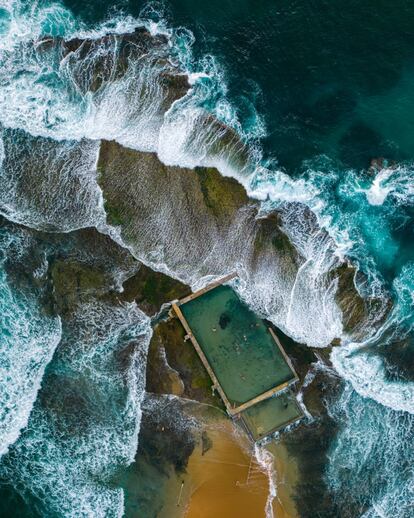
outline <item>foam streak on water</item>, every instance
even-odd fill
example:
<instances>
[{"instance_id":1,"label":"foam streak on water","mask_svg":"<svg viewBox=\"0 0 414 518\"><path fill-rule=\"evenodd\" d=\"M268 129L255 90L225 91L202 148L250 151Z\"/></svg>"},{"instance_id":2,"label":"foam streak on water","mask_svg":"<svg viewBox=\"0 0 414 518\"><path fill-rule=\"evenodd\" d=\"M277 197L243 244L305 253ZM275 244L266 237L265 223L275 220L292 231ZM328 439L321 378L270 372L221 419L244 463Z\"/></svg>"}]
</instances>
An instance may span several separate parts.
<instances>
[{"instance_id":1,"label":"foam streak on water","mask_svg":"<svg viewBox=\"0 0 414 518\"><path fill-rule=\"evenodd\" d=\"M152 21L116 18L92 29L84 26L57 3L0 0L2 22L0 43L0 119L3 141L0 149L2 190L0 209L11 220L43 230L66 231L93 225L105 231L102 193L96 185L96 160L100 139L115 140L127 147L156 153L165 164L192 167L200 165L217 167L222 174L238 178L252 198L262 201L263 214L279 208L284 231L301 255L296 274L262 258L251 271L246 251L236 248L242 237L248 242L247 215L243 215L226 238L226 256L217 244L211 247L200 266L199 256L184 263L178 252L168 256L165 215L158 249L132 251L148 264L196 286L224 273L223 268L240 269L238 291L251 306L296 339L321 348L338 336L346 343L332 353L335 368L359 393L348 388L332 414L346 423L331 456L329 482L338 495L355 495L355 508L369 518L380 516L409 516L405 502L412 500L412 472L405 447L410 441L412 411L413 382L389 380L381 357L375 353L384 333L402 323L408 334L413 306L412 270L399 264L400 249L393 230L404 225L406 207L412 205L412 166L382 169L377 176L361 179L357 171L339 171L324 158L310 165L304 178L294 180L272 163L264 163L259 148L250 143L265 133L259 115L250 129L242 128L226 95L224 77L212 56L195 63L191 54L192 36L187 30L175 31ZM1 473L27 494L39 496L41 508L71 516L122 515L123 493L95 480L109 481L117 466L130 463L135 453L143 388L144 357L149 337L149 324L134 305L114 310L99 304L85 308L75 317L47 381L93 386L97 398L112 403L97 414L75 389L68 390L69 410L49 405L52 395L46 391L31 411L46 367L60 338L59 320L44 316L32 296L17 297L3 272L0 278L7 332L2 350L3 378L7 399L0 422L7 446L14 443L31 415L28 427L7 455ZM381 332L363 344L353 344L343 331L341 312L336 303L337 281L324 275L339 266L345 252L350 253L371 282L365 290L383 297L383 279L378 268L396 269L397 279L391 289L397 304ZM129 32L142 25L153 35L167 38L139 58L130 60L124 73L116 74L121 38L104 34ZM125 334L141 343L132 367L124 377L111 370L111 360ZM79 48L66 52L62 41L52 48L39 41L45 36L82 37L101 42L84 56ZM190 88L169 99L163 86L164 78L184 73L188 75ZM85 405L84 428L73 429L74 411L69 404L74 395ZM94 84L95 65L103 58L109 65L101 85ZM33 459L39 451L36 476L32 477ZM375 419L372 434L366 433L373 415ZM378 473L396 473L385 481ZM381 469L376 469L372 459L380 459ZM210 239L221 237L210 229ZM16 358L15 342L21 344ZM365 494L376 496L367 502ZM357 474L351 481L349 470Z\"/></svg>"},{"instance_id":2,"label":"foam streak on water","mask_svg":"<svg viewBox=\"0 0 414 518\"><path fill-rule=\"evenodd\" d=\"M85 141L68 141L59 143L51 139L39 139L19 130L2 130L3 141L2 145L4 157L0 166L0 179L3 187L0 194L0 212L10 220L39 230L58 231L68 231L103 224L105 220L102 195L96 183L96 165L99 149L99 142Z\"/></svg>"},{"instance_id":3,"label":"foam streak on water","mask_svg":"<svg viewBox=\"0 0 414 518\"><path fill-rule=\"evenodd\" d=\"M0 405L0 456L6 453L11 445L16 441L22 429L26 426L40 387L45 370L61 338L61 327L59 318L45 315L33 289L27 285L17 291L4 268L4 263L8 260L13 262L17 260L16 253L23 253L24 248L28 245L24 235L13 235L0 229L0 242L2 251L0 258L0 389L1 396Z\"/></svg>"},{"instance_id":4,"label":"foam streak on water","mask_svg":"<svg viewBox=\"0 0 414 518\"><path fill-rule=\"evenodd\" d=\"M0 475L5 478L26 497L37 496L39 512L75 517L84 516L123 516L123 491L110 485L110 480L117 470L131 463L135 455L141 414L140 405L144 393L146 352L151 334L149 319L132 304L115 308L98 303L83 306L66 325L62 342L44 381L44 386L33 410L28 426L3 461L0 470ZM123 349L132 347L132 354L121 360Z\"/></svg>"},{"instance_id":5,"label":"foam streak on water","mask_svg":"<svg viewBox=\"0 0 414 518\"><path fill-rule=\"evenodd\" d=\"M408 518L412 516L412 504L414 500L414 481L412 440L414 436L414 418L412 414L396 411L361 397L347 384L341 397L330 409L331 415L341 426L341 431L329 454L329 465L327 473L328 484L334 490L338 502L347 509L351 516L362 516L366 518L379 518L393 516L401 518Z\"/></svg>"},{"instance_id":6,"label":"foam streak on water","mask_svg":"<svg viewBox=\"0 0 414 518\"><path fill-rule=\"evenodd\" d=\"M272 454L266 449L256 444L254 446L254 454L259 465L267 474L269 482L269 491L267 500L265 508L266 518L274 518L273 507L273 501L277 495L277 484L275 480L276 474L273 467L274 463L274 458Z\"/></svg>"}]
</instances>

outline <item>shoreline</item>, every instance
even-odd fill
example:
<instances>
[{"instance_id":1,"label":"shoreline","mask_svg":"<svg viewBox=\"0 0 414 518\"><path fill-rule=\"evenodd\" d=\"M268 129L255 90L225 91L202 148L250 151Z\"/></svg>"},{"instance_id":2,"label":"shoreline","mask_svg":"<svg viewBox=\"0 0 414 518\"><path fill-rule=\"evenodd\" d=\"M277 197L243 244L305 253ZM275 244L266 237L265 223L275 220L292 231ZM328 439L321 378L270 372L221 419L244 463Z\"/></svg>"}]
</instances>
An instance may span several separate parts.
<instances>
[{"instance_id":1,"label":"shoreline","mask_svg":"<svg viewBox=\"0 0 414 518\"><path fill-rule=\"evenodd\" d=\"M296 518L297 514L292 497L293 488L297 475L297 469L283 445L269 442L260 462L255 455L254 447L246 435L239 431L231 421L223 416L215 417L203 424L203 437L208 437L208 441L199 441L189 459L185 474L172 476L167 482L164 493L164 506L158 518L210 518L214 516L226 516L226 518L245 518L258 517ZM270 493L272 482L270 476L275 480L275 496L272 498ZM266 512L270 505L272 512Z\"/></svg>"}]
</instances>

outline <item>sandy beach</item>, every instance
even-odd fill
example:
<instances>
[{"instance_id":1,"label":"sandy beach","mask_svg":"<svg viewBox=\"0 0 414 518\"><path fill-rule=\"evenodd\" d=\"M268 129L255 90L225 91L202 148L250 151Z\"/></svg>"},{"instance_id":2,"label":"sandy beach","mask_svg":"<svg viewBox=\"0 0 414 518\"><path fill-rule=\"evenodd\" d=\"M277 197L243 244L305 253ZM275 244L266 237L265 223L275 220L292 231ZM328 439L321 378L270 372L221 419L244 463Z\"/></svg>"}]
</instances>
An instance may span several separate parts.
<instances>
[{"instance_id":1,"label":"sandy beach","mask_svg":"<svg viewBox=\"0 0 414 518\"><path fill-rule=\"evenodd\" d=\"M270 492L268 471L276 468L273 478L277 485L276 495L271 504L274 516L278 518L293 518L297 516L291 497L290 484L294 482L296 474L295 466L290 460L283 446L274 444L265 450L265 454L268 458L267 464L258 462L254 454L253 446L247 437L235 427L225 416L207 427L210 448L206 452L201 442L196 447L189 460L186 475L169 480L164 509L160 518L221 518L256 518L265 517ZM272 460L269 451L277 458Z\"/></svg>"}]
</instances>

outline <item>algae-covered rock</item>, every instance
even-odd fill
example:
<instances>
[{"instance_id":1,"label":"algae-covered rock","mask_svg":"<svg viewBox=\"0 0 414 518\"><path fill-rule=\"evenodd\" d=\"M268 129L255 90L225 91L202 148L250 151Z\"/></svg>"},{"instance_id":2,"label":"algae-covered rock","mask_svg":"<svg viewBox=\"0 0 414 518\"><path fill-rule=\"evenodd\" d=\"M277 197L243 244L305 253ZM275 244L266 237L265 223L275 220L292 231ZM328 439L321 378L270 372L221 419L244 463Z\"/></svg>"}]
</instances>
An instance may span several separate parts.
<instances>
[{"instance_id":1,"label":"algae-covered rock","mask_svg":"<svg viewBox=\"0 0 414 518\"><path fill-rule=\"evenodd\" d=\"M244 188L234 178L225 178L214 168L197 167L195 171L199 179L201 192L202 192L204 204L211 212L217 220L223 220L223 222L232 218L239 208L250 203Z\"/></svg>"},{"instance_id":2,"label":"algae-covered rock","mask_svg":"<svg viewBox=\"0 0 414 518\"><path fill-rule=\"evenodd\" d=\"M286 261L293 265L298 264L298 254L292 242L282 229L282 224L278 211L274 211L264 216L260 217L258 220L259 226L254 245L255 256L259 257L264 254L271 254L276 256L274 257L283 257Z\"/></svg>"},{"instance_id":3,"label":"algae-covered rock","mask_svg":"<svg viewBox=\"0 0 414 518\"><path fill-rule=\"evenodd\" d=\"M149 349L147 369L147 391L160 394L177 393L177 386L179 389L178 394L186 398L213 405L225 409L219 395L212 393L212 382L196 352L190 340L185 340L185 331L177 317L164 322L160 322L155 328ZM182 385L177 381L181 379Z\"/></svg>"},{"instance_id":4,"label":"algae-covered rock","mask_svg":"<svg viewBox=\"0 0 414 518\"><path fill-rule=\"evenodd\" d=\"M355 277L355 268L344 263L333 272L333 276L338 279L338 290L336 296L337 302L343 313L343 322L344 330L348 332L350 331L363 322L366 317L367 309L364 299L360 296L356 290L354 281Z\"/></svg>"},{"instance_id":5,"label":"algae-covered rock","mask_svg":"<svg viewBox=\"0 0 414 518\"><path fill-rule=\"evenodd\" d=\"M103 301L109 304L119 304L118 294L122 287L122 283L138 271L141 264L126 251L107 236L100 233L95 229L86 229L62 235L38 233L39 238L49 247L49 274L52 284L56 310L61 316L70 317L71 314L90 301L97 300Z\"/></svg>"},{"instance_id":6,"label":"algae-covered rock","mask_svg":"<svg viewBox=\"0 0 414 518\"><path fill-rule=\"evenodd\" d=\"M50 256L50 274L57 309L59 313L69 313L90 300L99 299L108 303L115 304L135 301L144 312L151 316L158 312L163 304L189 294L191 288L160 272L153 271L138 261L125 249L121 247L107 236L100 233L94 229L85 229L80 231L73 232L65 235L65 244L62 248L59 244L63 239L58 235L50 234L39 234L45 242L56 248L56 253Z\"/></svg>"},{"instance_id":7,"label":"algae-covered rock","mask_svg":"<svg viewBox=\"0 0 414 518\"><path fill-rule=\"evenodd\" d=\"M199 167L195 171L181 167L167 166L160 161L154 153L145 153L125 148L115 142L104 141L101 145L98 166L99 176L98 181L104 192L105 206L108 210L110 220L117 219L126 237L130 234L133 240L140 229L133 229L140 218L142 227L145 223L163 225L166 235L171 224L182 220L189 226L188 233L192 231L197 223L208 233L208 229L203 221L210 223L213 227L228 226L234 218L238 210L248 205L249 201L244 189L235 179L223 177L216 169ZM155 240L161 238L158 231ZM161 215L165 215L165 221L161 220Z\"/></svg>"},{"instance_id":8,"label":"algae-covered rock","mask_svg":"<svg viewBox=\"0 0 414 518\"><path fill-rule=\"evenodd\" d=\"M142 264L137 273L131 277L127 279L123 285L122 299L129 301L135 300L140 308L149 315L152 315L159 311L162 305L173 300L181 298L189 294L191 290L188 286L160 272L156 272Z\"/></svg>"}]
</instances>

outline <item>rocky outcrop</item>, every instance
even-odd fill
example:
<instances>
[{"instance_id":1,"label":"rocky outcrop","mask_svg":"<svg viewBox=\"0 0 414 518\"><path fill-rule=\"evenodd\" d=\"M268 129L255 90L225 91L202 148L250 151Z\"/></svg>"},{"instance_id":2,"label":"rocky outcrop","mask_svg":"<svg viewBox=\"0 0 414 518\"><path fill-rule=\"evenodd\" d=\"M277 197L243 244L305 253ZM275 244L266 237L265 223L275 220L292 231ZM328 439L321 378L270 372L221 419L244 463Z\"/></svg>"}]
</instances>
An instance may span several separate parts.
<instances>
[{"instance_id":1,"label":"rocky outcrop","mask_svg":"<svg viewBox=\"0 0 414 518\"><path fill-rule=\"evenodd\" d=\"M52 56L70 71L72 80L77 88L83 93L90 92L96 93L102 86L120 79L127 74L130 69L150 66L159 70L160 86L164 91L165 109L169 108L174 101L184 96L189 88L188 77L169 59L170 51L167 37L160 34L154 35L144 28L140 27L130 33L120 34L107 34L95 39L89 38L75 38L67 41L59 37L43 39L37 43L36 50L43 59ZM147 93L143 90L143 96Z\"/></svg>"},{"instance_id":2,"label":"rocky outcrop","mask_svg":"<svg viewBox=\"0 0 414 518\"><path fill-rule=\"evenodd\" d=\"M371 332L381 326L384 322L392 306L392 300L384 292L381 296L373 296L364 298L358 291L356 287L358 282L362 287L366 282L364 275L355 268L351 263L348 262L343 264L331 272L332 277L337 279L338 285L336 296L336 301L342 312L344 331L353 335L354 339L362 339L367 332Z\"/></svg>"},{"instance_id":3,"label":"rocky outcrop","mask_svg":"<svg viewBox=\"0 0 414 518\"><path fill-rule=\"evenodd\" d=\"M190 280L186 271L193 270L190 275L200 277L207 274L219 275L228 272L238 260L252 264L265 249L279 258L283 257L292 267L295 263L295 252L279 225L276 217L259 217L259 203L249 199L243 187L234 179L222 176L216 169L200 167L193 170L185 168L166 166L153 153L144 153L124 148L115 142L102 142L98 164L99 183L103 191L108 222L118 226L123 240L134 249L137 256L166 265L184 280Z\"/></svg>"},{"instance_id":4,"label":"rocky outcrop","mask_svg":"<svg viewBox=\"0 0 414 518\"><path fill-rule=\"evenodd\" d=\"M138 272L134 275L126 280L123 286L123 290L119 297L126 301L130 301L134 300L145 313L151 316L156 314L164 304L183 297L187 295L191 292L190 288L184 284L162 273L154 271L142 264L141 264Z\"/></svg>"},{"instance_id":5,"label":"rocky outcrop","mask_svg":"<svg viewBox=\"0 0 414 518\"><path fill-rule=\"evenodd\" d=\"M379 324L386 310L378 311L383 300L365 299L359 294L354 281L356 270L349 262L342 263L328 250L334 248L327 233L318 228L316 219L310 211L299 204L286 205L286 209L263 214L258 201L249 199L243 187L234 178L224 177L215 169L200 167L189 169L164 165L154 154L127 149L116 143L103 141L101 146L98 164L98 180L103 192L108 222L117 227L124 241L144 263L157 268L166 268L175 276L190 284L207 275L222 275L236 269L246 281L255 285L259 305L266 305L282 322L292 302L291 295L298 283L307 283L305 296L309 296L309 304L314 305L310 297L322 296L333 282L336 287L335 299L342 314L345 333L362 333L370 326ZM323 257L310 260L305 254L310 245L286 234L285 228L296 227L308 240L317 239L312 246ZM327 248L326 270L317 264L312 271L312 261L325 260L323 248Z\"/></svg>"}]
</instances>

